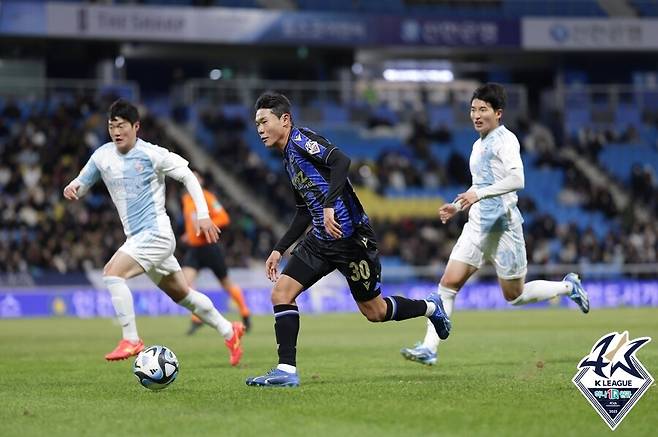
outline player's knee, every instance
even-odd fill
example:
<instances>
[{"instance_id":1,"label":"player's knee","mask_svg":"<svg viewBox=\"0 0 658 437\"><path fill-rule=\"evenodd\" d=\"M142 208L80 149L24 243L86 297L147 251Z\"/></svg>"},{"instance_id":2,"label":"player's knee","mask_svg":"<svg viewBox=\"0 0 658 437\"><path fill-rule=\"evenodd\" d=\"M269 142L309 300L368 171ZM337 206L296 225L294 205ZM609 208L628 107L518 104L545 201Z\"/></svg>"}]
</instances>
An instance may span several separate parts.
<instances>
[{"instance_id":1,"label":"player's knee","mask_svg":"<svg viewBox=\"0 0 658 437\"><path fill-rule=\"evenodd\" d=\"M451 290L455 290L456 291L460 290L463 284L459 281L449 277L443 276L440 281L440 285Z\"/></svg>"},{"instance_id":2,"label":"player's knee","mask_svg":"<svg viewBox=\"0 0 658 437\"><path fill-rule=\"evenodd\" d=\"M102 277L102 279L106 287L110 288L112 285L116 284L125 283L124 279L120 277L109 275L105 275L105 273Z\"/></svg>"},{"instance_id":3,"label":"player's knee","mask_svg":"<svg viewBox=\"0 0 658 437\"><path fill-rule=\"evenodd\" d=\"M110 276L115 276L111 274L111 262L109 262L104 265L102 273L103 277Z\"/></svg>"},{"instance_id":4,"label":"player's knee","mask_svg":"<svg viewBox=\"0 0 658 437\"><path fill-rule=\"evenodd\" d=\"M281 285L278 281L274 286L271 293L271 301L272 305L293 304L294 302L294 292L291 292L285 285Z\"/></svg>"},{"instance_id":5,"label":"player's knee","mask_svg":"<svg viewBox=\"0 0 658 437\"><path fill-rule=\"evenodd\" d=\"M124 272L120 271L115 263L113 263L113 260L111 260L107 262L103 268L103 272L102 273L103 277L109 276L116 277L123 277L125 278Z\"/></svg>"}]
</instances>

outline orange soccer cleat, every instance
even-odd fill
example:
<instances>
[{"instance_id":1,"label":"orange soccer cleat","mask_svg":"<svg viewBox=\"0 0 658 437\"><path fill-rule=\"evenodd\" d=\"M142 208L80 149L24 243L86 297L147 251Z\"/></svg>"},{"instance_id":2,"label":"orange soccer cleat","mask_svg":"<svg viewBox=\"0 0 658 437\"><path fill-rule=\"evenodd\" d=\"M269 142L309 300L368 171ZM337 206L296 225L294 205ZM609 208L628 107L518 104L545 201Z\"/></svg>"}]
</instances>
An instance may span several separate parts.
<instances>
[{"instance_id":1,"label":"orange soccer cleat","mask_svg":"<svg viewBox=\"0 0 658 437\"><path fill-rule=\"evenodd\" d=\"M105 359L109 361L114 361L123 360L136 355L140 353L144 348L144 342L140 339L136 342L131 342L130 340L122 339L117 346L113 351L105 355Z\"/></svg>"},{"instance_id":2,"label":"orange soccer cleat","mask_svg":"<svg viewBox=\"0 0 658 437\"><path fill-rule=\"evenodd\" d=\"M242 322L233 322L233 335L230 340L225 340L225 346L229 349L230 355L230 362L232 366L237 366L240 360L243 353L241 346L241 338L245 332L245 327Z\"/></svg>"}]
</instances>

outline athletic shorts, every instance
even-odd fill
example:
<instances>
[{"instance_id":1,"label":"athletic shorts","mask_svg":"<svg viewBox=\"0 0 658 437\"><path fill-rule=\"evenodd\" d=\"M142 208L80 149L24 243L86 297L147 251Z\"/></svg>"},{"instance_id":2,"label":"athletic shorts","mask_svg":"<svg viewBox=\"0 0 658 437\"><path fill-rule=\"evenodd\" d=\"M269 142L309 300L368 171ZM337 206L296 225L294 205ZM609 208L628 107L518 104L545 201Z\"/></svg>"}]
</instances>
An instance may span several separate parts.
<instances>
[{"instance_id":1,"label":"athletic shorts","mask_svg":"<svg viewBox=\"0 0 658 437\"><path fill-rule=\"evenodd\" d=\"M475 232L468 221L464 227L461 234L450 255L450 259L463 262L480 269L485 261L490 261L494 266L498 277L502 279L517 279L525 276L527 269L527 258L522 226L486 233Z\"/></svg>"},{"instance_id":2,"label":"athletic shorts","mask_svg":"<svg viewBox=\"0 0 658 437\"><path fill-rule=\"evenodd\" d=\"M372 228L366 224L358 227L354 234L345 239L328 241L319 239L309 232L293 251L292 256L282 273L298 281L306 289L337 268L347 280L353 298L358 302L368 301L381 294L381 267L376 240Z\"/></svg>"},{"instance_id":3,"label":"athletic shorts","mask_svg":"<svg viewBox=\"0 0 658 437\"><path fill-rule=\"evenodd\" d=\"M218 279L222 280L227 277L227 268L223 251L219 243L212 243L199 246L189 246L183 258L182 265L184 267L190 267L199 270L206 268L210 269Z\"/></svg>"},{"instance_id":4,"label":"athletic shorts","mask_svg":"<svg viewBox=\"0 0 658 437\"><path fill-rule=\"evenodd\" d=\"M161 233L150 231L143 231L128 238L126 241L118 250L127 254L137 261L152 281L157 285L163 277L181 270L179 263L173 255L176 245L176 241L173 233Z\"/></svg>"}]
</instances>

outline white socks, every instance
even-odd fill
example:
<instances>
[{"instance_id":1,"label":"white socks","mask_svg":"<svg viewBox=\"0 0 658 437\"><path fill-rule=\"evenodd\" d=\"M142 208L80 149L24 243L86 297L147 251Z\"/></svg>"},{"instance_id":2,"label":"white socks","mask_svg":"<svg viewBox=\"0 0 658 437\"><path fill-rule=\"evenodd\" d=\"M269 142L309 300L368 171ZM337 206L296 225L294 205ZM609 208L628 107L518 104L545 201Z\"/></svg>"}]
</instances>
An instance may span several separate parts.
<instances>
[{"instance_id":1,"label":"white socks","mask_svg":"<svg viewBox=\"0 0 658 437\"><path fill-rule=\"evenodd\" d=\"M560 282L554 281L536 280L525 284L521 295L514 300L509 302L512 305L522 305L547 300L559 295L568 294L573 290L573 286L570 282L564 281ZM454 302L457 292L446 287L439 285L439 292L446 314L451 317L453 310ZM438 347L440 340L431 322L427 319L427 325L426 334L422 346L435 353Z\"/></svg>"},{"instance_id":2,"label":"white socks","mask_svg":"<svg viewBox=\"0 0 658 437\"><path fill-rule=\"evenodd\" d=\"M117 317L122 328L123 339L129 340L135 342L139 340L136 325L132 294L126 283L125 279L115 276L103 276L103 280L111 295L111 300L115 310ZM189 294L182 300L178 304L188 309L198 316L202 321L218 330L227 341L233 336L233 328L231 323L227 320L217 311L209 298L205 295L190 288Z\"/></svg>"},{"instance_id":3,"label":"white socks","mask_svg":"<svg viewBox=\"0 0 658 437\"><path fill-rule=\"evenodd\" d=\"M103 276L103 280L111 295L111 300L115 310L120 325L121 323L123 339L135 342L139 340L136 326L135 317L132 294L126 283L125 279L115 276Z\"/></svg>"},{"instance_id":4,"label":"white socks","mask_svg":"<svg viewBox=\"0 0 658 437\"><path fill-rule=\"evenodd\" d=\"M446 314L451 317L453 310L455 298L457 294L457 291L439 285L438 290L439 295L441 298L444 309ZM436 352L440 340L433 325L428 318L426 333L422 346L427 348L436 354Z\"/></svg>"},{"instance_id":5,"label":"white socks","mask_svg":"<svg viewBox=\"0 0 658 437\"><path fill-rule=\"evenodd\" d=\"M559 282L555 281L535 280L525 284L521 295L509 303L516 306L547 300L559 295L570 293L574 285L566 281Z\"/></svg>"},{"instance_id":6,"label":"white socks","mask_svg":"<svg viewBox=\"0 0 658 437\"><path fill-rule=\"evenodd\" d=\"M209 325L218 330L221 335L227 340L231 339L233 335L233 328L231 323L220 314L214 306L211 300L204 294L190 288L188 294L185 298L178 302L178 304L190 310L204 322Z\"/></svg>"},{"instance_id":7,"label":"white socks","mask_svg":"<svg viewBox=\"0 0 658 437\"><path fill-rule=\"evenodd\" d=\"M425 315L426 317L430 317L436 310L436 304L433 302L426 300L427 309Z\"/></svg>"},{"instance_id":8,"label":"white socks","mask_svg":"<svg viewBox=\"0 0 658 437\"><path fill-rule=\"evenodd\" d=\"M296 366L294 366L286 364L278 364L277 367L277 369L284 371L288 373L292 373L292 374L296 373Z\"/></svg>"}]
</instances>

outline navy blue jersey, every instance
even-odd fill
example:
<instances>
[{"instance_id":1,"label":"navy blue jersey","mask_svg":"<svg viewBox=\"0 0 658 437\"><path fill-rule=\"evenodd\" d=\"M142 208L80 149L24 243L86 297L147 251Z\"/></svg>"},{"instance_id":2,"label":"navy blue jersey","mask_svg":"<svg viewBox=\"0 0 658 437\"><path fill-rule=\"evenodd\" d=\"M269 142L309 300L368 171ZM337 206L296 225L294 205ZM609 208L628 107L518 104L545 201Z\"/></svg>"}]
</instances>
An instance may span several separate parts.
<instances>
[{"instance_id":1,"label":"navy blue jersey","mask_svg":"<svg viewBox=\"0 0 658 437\"><path fill-rule=\"evenodd\" d=\"M330 169L326 162L336 147L323 137L308 129L293 127L289 140L283 152L285 168L294 189L297 205L306 205L312 217L313 235L322 240L335 240L324 230L324 218L323 211L330 184ZM334 205L335 218L341 227L343 238L351 236L359 224L368 223L369 220L358 199L351 184L348 180Z\"/></svg>"}]
</instances>

